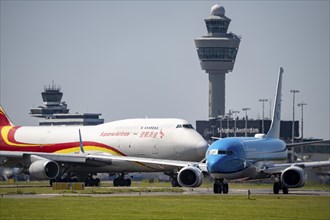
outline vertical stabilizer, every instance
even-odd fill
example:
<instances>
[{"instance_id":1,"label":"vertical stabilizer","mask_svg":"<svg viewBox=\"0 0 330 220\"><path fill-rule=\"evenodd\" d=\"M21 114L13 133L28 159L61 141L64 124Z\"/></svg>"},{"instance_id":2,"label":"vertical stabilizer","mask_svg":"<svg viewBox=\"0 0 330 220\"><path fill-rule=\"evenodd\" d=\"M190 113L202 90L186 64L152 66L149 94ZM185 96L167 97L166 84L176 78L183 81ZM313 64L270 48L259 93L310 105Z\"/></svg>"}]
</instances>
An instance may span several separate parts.
<instances>
[{"instance_id":1,"label":"vertical stabilizer","mask_svg":"<svg viewBox=\"0 0 330 220\"><path fill-rule=\"evenodd\" d=\"M0 107L0 126L11 126L13 125L11 121L10 121L2 107L1 105Z\"/></svg>"},{"instance_id":2,"label":"vertical stabilizer","mask_svg":"<svg viewBox=\"0 0 330 220\"><path fill-rule=\"evenodd\" d=\"M274 105L272 123L270 129L267 134L267 137L270 138L279 138L280 133L280 129L281 111L281 107L282 81L283 68L281 66L278 79L277 88L275 98L275 103Z\"/></svg>"}]
</instances>

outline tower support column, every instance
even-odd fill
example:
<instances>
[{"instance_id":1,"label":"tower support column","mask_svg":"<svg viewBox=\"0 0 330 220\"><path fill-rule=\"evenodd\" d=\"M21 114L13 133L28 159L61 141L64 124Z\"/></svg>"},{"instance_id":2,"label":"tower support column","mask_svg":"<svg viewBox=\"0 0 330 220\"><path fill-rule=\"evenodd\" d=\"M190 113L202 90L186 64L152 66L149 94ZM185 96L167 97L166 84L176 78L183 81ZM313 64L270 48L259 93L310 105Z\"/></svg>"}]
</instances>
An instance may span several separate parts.
<instances>
[{"instance_id":1,"label":"tower support column","mask_svg":"<svg viewBox=\"0 0 330 220\"><path fill-rule=\"evenodd\" d=\"M225 77L226 73L223 71L217 71L215 72L209 72L209 117L211 118L215 118L219 116L223 116L225 113Z\"/></svg>"},{"instance_id":2,"label":"tower support column","mask_svg":"<svg viewBox=\"0 0 330 220\"><path fill-rule=\"evenodd\" d=\"M205 71L209 76L209 118L217 118L220 116L224 116L225 112L225 75L233 70L240 43L240 37L231 32L228 33L228 29L231 19L225 16L225 11L224 7L216 4L211 9L209 17L204 20L207 28L207 36L203 36L199 38L195 39L195 45L197 50L197 54L200 61L201 69Z\"/></svg>"}]
</instances>

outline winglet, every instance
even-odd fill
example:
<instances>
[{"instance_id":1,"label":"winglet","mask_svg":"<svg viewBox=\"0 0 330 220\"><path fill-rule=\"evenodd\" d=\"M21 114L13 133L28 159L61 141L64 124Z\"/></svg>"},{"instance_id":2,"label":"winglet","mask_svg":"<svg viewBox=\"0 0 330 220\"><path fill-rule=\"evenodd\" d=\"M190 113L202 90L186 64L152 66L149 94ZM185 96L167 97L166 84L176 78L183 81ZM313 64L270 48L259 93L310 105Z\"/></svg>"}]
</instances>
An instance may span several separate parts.
<instances>
[{"instance_id":1,"label":"winglet","mask_svg":"<svg viewBox=\"0 0 330 220\"><path fill-rule=\"evenodd\" d=\"M79 135L80 149L80 153L85 153L85 150L84 150L82 138L80 128L79 131Z\"/></svg>"},{"instance_id":2,"label":"winglet","mask_svg":"<svg viewBox=\"0 0 330 220\"><path fill-rule=\"evenodd\" d=\"M1 105L0 107L0 126L12 126L13 124L9 119L4 110Z\"/></svg>"},{"instance_id":3,"label":"winglet","mask_svg":"<svg viewBox=\"0 0 330 220\"><path fill-rule=\"evenodd\" d=\"M282 75L284 71L282 67L281 66L280 71L278 78L277 88L275 98L275 103L273 111L273 115L272 122L271 126L267 134L267 137L272 138L279 138L280 132L280 127L281 113L281 109L282 83Z\"/></svg>"}]
</instances>

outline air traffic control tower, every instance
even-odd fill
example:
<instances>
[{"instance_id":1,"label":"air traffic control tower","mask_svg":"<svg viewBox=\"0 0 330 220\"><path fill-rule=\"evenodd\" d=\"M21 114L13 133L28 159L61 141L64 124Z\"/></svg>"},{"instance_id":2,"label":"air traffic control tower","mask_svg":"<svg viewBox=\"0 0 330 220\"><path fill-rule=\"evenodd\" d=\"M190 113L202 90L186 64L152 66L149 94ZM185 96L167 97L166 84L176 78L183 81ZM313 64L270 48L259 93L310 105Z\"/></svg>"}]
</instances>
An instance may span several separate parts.
<instances>
[{"instance_id":1,"label":"air traffic control tower","mask_svg":"<svg viewBox=\"0 0 330 220\"><path fill-rule=\"evenodd\" d=\"M195 43L202 70L205 70L209 75L209 118L215 118L225 115L225 77L227 73L232 71L233 69L240 42L240 37L232 33L227 33L227 32L231 19L225 16L225 11L224 7L216 4L211 9L211 14L205 21L208 33L208 35L197 39L195 39Z\"/></svg>"}]
</instances>

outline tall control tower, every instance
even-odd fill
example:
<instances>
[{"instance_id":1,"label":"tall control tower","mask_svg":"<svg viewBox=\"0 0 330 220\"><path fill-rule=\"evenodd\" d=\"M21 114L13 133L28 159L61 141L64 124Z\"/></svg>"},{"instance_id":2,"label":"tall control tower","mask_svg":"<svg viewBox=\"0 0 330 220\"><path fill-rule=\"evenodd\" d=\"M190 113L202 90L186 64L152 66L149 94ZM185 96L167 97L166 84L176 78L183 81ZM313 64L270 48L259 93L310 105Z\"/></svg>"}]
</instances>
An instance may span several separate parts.
<instances>
[{"instance_id":1,"label":"tall control tower","mask_svg":"<svg viewBox=\"0 0 330 220\"><path fill-rule=\"evenodd\" d=\"M209 117L214 118L225 115L225 77L226 73L231 72L233 69L240 42L240 37L232 33L227 33L227 32L231 19L225 16L225 11L224 7L216 4L211 9L211 14L205 21L208 33L208 35L197 39L195 39L195 43L202 70L205 70L209 75Z\"/></svg>"}]
</instances>

